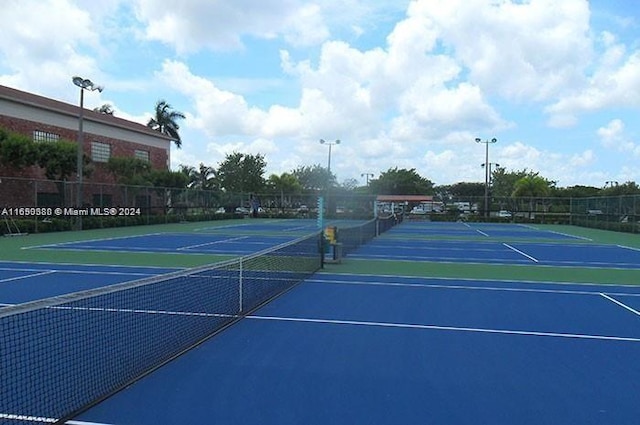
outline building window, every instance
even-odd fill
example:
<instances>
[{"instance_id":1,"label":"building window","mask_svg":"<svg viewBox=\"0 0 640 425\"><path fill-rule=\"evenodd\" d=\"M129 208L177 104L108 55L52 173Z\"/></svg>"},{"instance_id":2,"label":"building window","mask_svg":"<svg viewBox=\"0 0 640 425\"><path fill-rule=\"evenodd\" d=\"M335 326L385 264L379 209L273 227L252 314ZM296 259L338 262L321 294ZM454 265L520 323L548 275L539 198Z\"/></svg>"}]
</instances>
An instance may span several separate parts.
<instances>
[{"instance_id":1,"label":"building window","mask_svg":"<svg viewBox=\"0 0 640 425\"><path fill-rule=\"evenodd\" d=\"M134 155L135 158L148 162L149 162L150 157L149 156L149 151L139 150L135 150Z\"/></svg>"},{"instance_id":2,"label":"building window","mask_svg":"<svg viewBox=\"0 0 640 425\"><path fill-rule=\"evenodd\" d=\"M33 141L36 142L56 142L58 141L60 137L59 135L54 133L50 133L38 130L34 130L33 133Z\"/></svg>"},{"instance_id":3,"label":"building window","mask_svg":"<svg viewBox=\"0 0 640 425\"><path fill-rule=\"evenodd\" d=\"M96 141L91 143L91 157L92 161L97 162L106 162L110 159L111 153L111 146L108 144Z\"/></svg>"}]
</instances>

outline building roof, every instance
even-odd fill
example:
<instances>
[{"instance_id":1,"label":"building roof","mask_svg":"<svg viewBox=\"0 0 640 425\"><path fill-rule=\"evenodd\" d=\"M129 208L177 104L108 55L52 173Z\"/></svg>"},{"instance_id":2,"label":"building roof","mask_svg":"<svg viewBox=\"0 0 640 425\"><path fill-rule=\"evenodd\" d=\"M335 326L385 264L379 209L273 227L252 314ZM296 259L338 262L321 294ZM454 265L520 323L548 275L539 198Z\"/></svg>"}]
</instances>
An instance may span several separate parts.
<instances>
[{"instance_id":1,"label":"building roof","mask_svg":"<svg viewBox=\"0 0 640 425\"><path fill-rule=\"evenodd\" d=\"M62 115L79 116L80 110L79 106L74 105L19 90L0 85L0 100L4 100L18 103L41 109L52 111ZM146 134L161 139L171 141L172 138L148 127L144 125L113 116L113 115L96 112L90 109L85 108L83 119L86 120L102 123L109 126L116 127L135 132Z\"/></svg>"}]
</instances>

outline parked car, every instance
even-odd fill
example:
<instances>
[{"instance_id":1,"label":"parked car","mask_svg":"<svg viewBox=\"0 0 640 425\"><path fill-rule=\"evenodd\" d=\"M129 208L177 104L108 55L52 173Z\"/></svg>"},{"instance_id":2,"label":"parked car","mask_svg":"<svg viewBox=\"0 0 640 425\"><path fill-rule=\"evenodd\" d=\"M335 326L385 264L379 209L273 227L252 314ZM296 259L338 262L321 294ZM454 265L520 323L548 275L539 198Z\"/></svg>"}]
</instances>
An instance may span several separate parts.
<instances>
[{"instance_id":1,"label":"parked car","mask_svg":"<svg viewBox=\"0 0 640 425\"><path fill-rule=\"evenodd\" d=\"M248 208L244 207L237 207L235 210L235 214L242 215L248 215L250 214L250 210Z\"/></svg>"},{"instance_id":2,"label":"parked car","mask_svg":"<svg viewBox=\"0 0 640 425\"><path fill-rule=\"evenodd\" d=\"M498 213L498 217L503 218L510 218L512 217L512 213L508 211L504 210L500 210Z\"/></svg>"}]
</instances>

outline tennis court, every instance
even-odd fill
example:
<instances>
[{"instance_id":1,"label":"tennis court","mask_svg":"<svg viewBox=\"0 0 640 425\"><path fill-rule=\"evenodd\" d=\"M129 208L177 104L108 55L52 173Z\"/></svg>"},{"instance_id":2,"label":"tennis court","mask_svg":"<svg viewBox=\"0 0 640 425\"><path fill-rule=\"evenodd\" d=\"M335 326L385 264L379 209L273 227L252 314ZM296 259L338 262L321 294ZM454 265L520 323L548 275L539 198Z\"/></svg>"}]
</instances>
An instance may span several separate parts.
<instances>
[{"instance_id":1,"label":"tennis court","mask_svg":"<svg viewBox=\"0 0 640 425\"><path fill-rule=\"evenodd\" d=\"M170 423L304 424L348 423L519 424L634 424L639 414L640 370L635 364L640 352L640 286L636 286L638 252L627 240L612 245L551 227L483 225L484 241L477 241L478 230L465 223L404 223L351 250L342 264L329 265L317 273L317 238L297 238L268 254L185 271L162 267L71 268L16 263L0 265L0 297L4 286L57 276L64 282L86 273L103 276L94 295L64 299L43 309L25 309L24 314L37 316L25 339L51 350L55 358L44 360L45 369L73 366L69 375L45 372L36 379L65 401L71 397L68 386L79 385L73 377L93 372L89 390L115 370L149 370L136 364L153 356L153 372L71 419L70 424L147 424ZM39 400L15 410L3 401L0 423L48 423L60 419ZM66 329L65 341L85 356L80 360L39 332L39 326L50 326L52 321ZM22 336L3 344L16 353L35 351ZM17 315L2 315L3 310L25 308L8 305L0 311L3 334L18 322ZM95 370L86 364L89 358L105 364ZM456 277L435 277L445 269ZM9 385L23 386L9 374ZM182 249L181 255L199 254ZM126 337L112 339L126 330Z\"/></svg>"},{"instance_id":2,"label":"tennis court","mask_svg":"<svg viewBox=\"0 0 640 425\"><path fill-rule=\"evenodd\" d=\"M230 329L78 418L83 421L114 424L190 423L294 424L359 423L375 424L408 423L468 424L633 423L637 417L640 373L635 364L640 348L638 316L606 297L640 309L640 293L634 288L605 288L590 286L574 288L570 285L534 285L515 282L489 282L365 277L319 274L258 311Z\"/></svg>"},{"instance_id":3,"label":"tennis court","mask_svg":"<svg viewBox=\"0 0 640 425\"><path fill-rule=\"evenodd\" d=\"M42 263L0 262L0 307L29 302L51 297L92 289L176 271L176 269L156 267L129 267L94 265Z\"/></svg>"}]
</instances>

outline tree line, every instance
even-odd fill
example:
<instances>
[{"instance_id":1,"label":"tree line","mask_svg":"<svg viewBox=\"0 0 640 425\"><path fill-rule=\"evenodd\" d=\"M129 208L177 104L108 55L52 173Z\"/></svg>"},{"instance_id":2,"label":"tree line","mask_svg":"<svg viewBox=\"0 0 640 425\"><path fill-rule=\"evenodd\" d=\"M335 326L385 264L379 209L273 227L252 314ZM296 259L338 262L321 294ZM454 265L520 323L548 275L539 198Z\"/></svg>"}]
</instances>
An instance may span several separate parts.
<instances>
[{"instance_id":1,"label":"tree line","mask_svg":"<svg viewBox=\"0 0 640 425\"><path fill-rule=\"evenodd\" d=\"M407 169L392 168L380 172L378 178L372 178L366 186L358 185L356 180L350 179L338 184L336 176L321 165L301 166L288 172L265 176L267 164L265 156L234 152L227 155L216 167L202 163L197 167L182 164L177 171L154 170L148 162L135 158L111 157L105 167L120 184L174 188L198 189L240 194L265 193L287 195L319 193L328 189L338 192L368 195L429 195L442 199L457 197L483 197L485 189L484 183L470 182L461 182L449 185L436 185L430 180L420 175L415 168ZM63 140L43 143L34 142L30 137L0 128L0 165L18 170L33 166L41 167L48 179L62 181L75 174L77 167L77 143ZM558 187L555 182L542 176L537 172L528 169L509 171L501 166L491 172L489 190L492 197L564 197L615 196L640 194L640 187L633 181L618 184L613 181L605 188L580 185L568 187ZM83 171L89 178L96 167L85 154ZM177 125L157 126L158 131L177 131ZM166 103L158 102L161 114L169 112ZM157 118L151 124L162 121Z\"/></svg>"}]
</instances>

